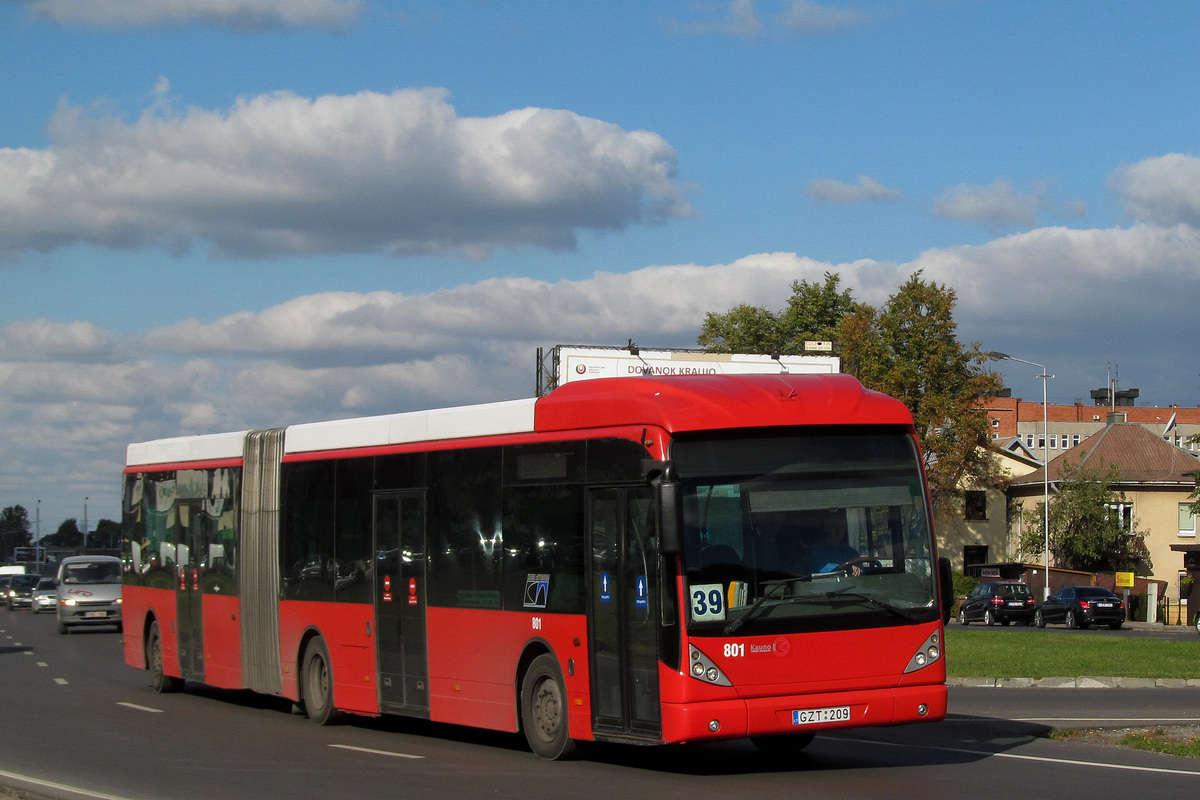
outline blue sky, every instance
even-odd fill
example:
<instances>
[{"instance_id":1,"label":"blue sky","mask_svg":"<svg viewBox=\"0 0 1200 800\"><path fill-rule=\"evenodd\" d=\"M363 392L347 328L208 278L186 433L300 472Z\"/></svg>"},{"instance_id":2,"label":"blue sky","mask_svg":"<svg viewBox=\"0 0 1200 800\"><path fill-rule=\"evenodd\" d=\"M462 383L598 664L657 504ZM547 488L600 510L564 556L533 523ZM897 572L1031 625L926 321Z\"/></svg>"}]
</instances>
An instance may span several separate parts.
<instances>
[{"instance_id":1,"label":"blue sky","mask_svg":"<svg viewBox=\"0 0 1200 800\"><path fill-rule=\"evenodd\" d=\"M1199 8L1194 3L742 0L714 2L389 2L385 0L0 0L0 327L0 506L42 504L43 533L66 517L116 518L124 444L154 438L529 396L536 347L567 343L693 346L704 314L745 302L780 309L793 281L836 271L860 299L880 303L915 269L956 289L961 338L1049 366L1052 402L1086 401L1113 370L1143 405L1200 404L1196 298L1200 297ZM1040 399L1036 368L1007 363L1003 369L1016 395Z\"/></svg>"}]
</instances>

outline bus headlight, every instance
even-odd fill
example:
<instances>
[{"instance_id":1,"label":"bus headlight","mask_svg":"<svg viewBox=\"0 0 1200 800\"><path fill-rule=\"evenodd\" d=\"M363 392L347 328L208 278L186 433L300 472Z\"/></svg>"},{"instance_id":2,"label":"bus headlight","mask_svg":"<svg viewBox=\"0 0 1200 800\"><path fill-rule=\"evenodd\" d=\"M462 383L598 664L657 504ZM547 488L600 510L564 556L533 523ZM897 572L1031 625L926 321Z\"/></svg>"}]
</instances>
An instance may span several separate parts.
<instances>
[{"instance_id":1,"label":"bus headlight","mask_svg":"<svg viewBox=\"0 0 1200 800\"><path fill-rule=\"evenodd\" d=\"M933 633L925 640L912 657L904 672L909 673L922 669L938 661L941 655L940 648L940 637L939 633Z\"/></svg>"},{"instance_id":2,"label":"bus headlight","mask_svg":"<svg viewBox=\"0 0 1200 800\"><path fill-rule=\"evenodd\" d=\"M727 678L716 664L693 645L689 644L689 672L693 678L700 680L711 685L728 686L732 685L731 681Z\"/></svg>"}]
</instances>

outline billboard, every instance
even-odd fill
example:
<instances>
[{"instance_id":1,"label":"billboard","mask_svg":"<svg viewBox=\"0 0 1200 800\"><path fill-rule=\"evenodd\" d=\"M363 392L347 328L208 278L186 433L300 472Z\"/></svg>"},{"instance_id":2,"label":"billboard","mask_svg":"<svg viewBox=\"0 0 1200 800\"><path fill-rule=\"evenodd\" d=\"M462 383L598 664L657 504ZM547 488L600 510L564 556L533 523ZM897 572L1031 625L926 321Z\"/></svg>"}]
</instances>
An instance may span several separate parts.
<instances>
[{"instance_id":1,"label":"billboard","mask_svg":"<svg viewBox=\"0 0 1200 800\"><path fill-rule=\"evenodd\" d=\"M840 371L840 358L830 355L769 355L714 353L690 350L661 350L643 349L633 346L623 348L572 346L561 345L555 348L555 371L558 385L574 381L606 377L632 377L644 375L696 375L779 374L832 374ZM829 343L808 343L811 349L829 347Z\"/></svg>"}]
</instances>

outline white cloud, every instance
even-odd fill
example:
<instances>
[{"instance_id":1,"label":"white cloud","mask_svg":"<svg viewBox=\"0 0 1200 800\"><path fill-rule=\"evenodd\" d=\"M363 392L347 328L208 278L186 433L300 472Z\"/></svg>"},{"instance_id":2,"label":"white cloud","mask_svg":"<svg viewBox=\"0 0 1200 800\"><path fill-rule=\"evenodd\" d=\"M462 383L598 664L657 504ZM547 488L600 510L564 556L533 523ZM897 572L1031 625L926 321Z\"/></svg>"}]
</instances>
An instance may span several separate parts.
<instances>
[{"instance_id":1,"label":"white cloud","mask_svg":"<svg viewBox=\"0 0 1200 800\"><path fill-rule=\"evenodd\" d=\"M459 118L442 90L426 89L308 99L284 92L240 100L226 112L190 108L179 115L155 106L130 125L120 119L89 117L80 107L62 106L50 122L50 150L0 149L0 258L83 243L113 248L161 247L180 252L203 242L219 253L256 257L286 254L377 252L403 254L451 252L483 259L496 247L573 248L580 229L613 230L690 214L682 189L674 182L676 159L673 149L656 133L633 131L567 111L527 108L488 118Z\"/></svg>"},{"instance_id":2,"label":"white cloud","mask_svg":"<svg viewBox=\"0 0 1200 800\"><path fill-rule=\"evenodd\" d=\"M123 357L123 348L117 336L91 323L79 321L67 324L52 323L46 320L18 320L0 330L0 361L38 361L64 359L74 359L82 361L109 361Z\"/></svg>"},{"instance_id":3,"label":"white cloud","mask_svg":"<svg viewBox=\"0 0 1200 800\"><path fill-rule=\"evenodd\" d=\"M1200 158L1173 153L1153 158L1117 169L1110 178L1110 183L1123 199L1128 213L1136 219L1161 225L1185 224L1200 229Z\"/></svg>"},{"instance_id":4,"label":"white cloud","mask_svg":"<svg viewBox=\"0 0 1200 800\"><path fill-rule=\"evenodd\" d=\"M753 0L732 0L726 4L700 3L692 5L704 16L704 20L672 24L674 29L686 34L718 34L750 40L758 39L768 32L776 33L778 37L805 36L829 33L869 23L873 19L869 13L855 9L841 8L808 0L784 0L780 13L774 16L769 27L762 22Z\"/></svg>"},{"instance_id":5,"label":"white cloud","mask_svg":"<svg viewBox=\"0 0 1200 800\"><path fill-rule=\"evenodd\" d=\"M699 22L680 23L675 26L678 31L688 34L706 34L713 33L732 36L745 39L755 39L763 34L763 26L757 15L753 0L732 0L727 7L709 4L704 7L711 14L710 18Z\"/></svg>"},{"instance_id":6,"label":"white cloud","mask_svg":"<svg viewBox=\"0 0 1200 800\"><path fill-rule=\"evenodd\" d=\"M964 183L946 190L935 202L932 211L936 216L981 223L990 227L1015 225L1031 227L1036 223L1037 213L1047 206L1044 187L1036 186L1030 194L1017 194L1010 181L998 179L987 187Z\"/></svg>"},{"instance_id":7,"label":"white cloud","mask_svg":"<svg viewBox=\"0 0 1200 800\"><path fill-rule=\"evenodd\" d=\"M198 24L240 30L312 27L338 29L347 26L359 17L365 5L365 0L30 0L26 4L29 14L66 25L118 28L141 28Z\"/></svg>"},{"instance_id":8,"label":"white cloud","mask_svg":"<svg viewBox=\"0 0 1200 800\"><path fill-rule=\"evenodd\" d=\"M861 10L839 8L820 4L811 0L789 0L785 4L785 9L779 20L780 27L790 33L806 35L830 32L866 24L871 21L871 15Z\"/></svg>"},{"instance_id":9,"label":"white cloud","mask_svg":"<svg viewBox=\"0 0 1200 800\"><path fill-rule=\"evenodd\" d=\"M621 344L631 338L644 347L692 347L706 312L723 311L742 303L782 309L794 280L821 281L826 271L836 272L859 299L879 306L915 270L957 290L959 338L1049 365L1057 380L1050 387L1101 387L1107 360L1120 364L1125 386L1140 386L1145 404L1190 403L1195 391L1194 298L1200 295L1200 232L1192 228L1139 225L1127 229L1091 230L1044 228L997 239L984 245L929 250L907 264L863 260L833 265L789 253L759 253L728 264L651 266L626 274L598 273L588 280L541 281L528 278L497 278L417 296L389 292L320 294L296 298L260 312L244 312L208 323L187 320L124 337L85 324L13 323L0 332L0 451L11 496L33 498L39 486L55 485L62 496L110 493L127 443L172 435L230 430L531 396L534 392L536 347L558 344ZM1007 365L1006 374L1025 380L1032 371Z\"/></svg>"},{"instance_id":10,"label":"white cloud","mask_svg":"<svg viewBox=\"0 0 1200 800\"><path fill-rule=\"evenodd\" d=\"M900 191L883 185L873 178L865 175L859 175L856 182L852 184L828 178L821 178L811 181L808 188L808 194L815 202L834 204L855 204L873 202L895 202L903 199Z\"/></svg>"}]
</instances>

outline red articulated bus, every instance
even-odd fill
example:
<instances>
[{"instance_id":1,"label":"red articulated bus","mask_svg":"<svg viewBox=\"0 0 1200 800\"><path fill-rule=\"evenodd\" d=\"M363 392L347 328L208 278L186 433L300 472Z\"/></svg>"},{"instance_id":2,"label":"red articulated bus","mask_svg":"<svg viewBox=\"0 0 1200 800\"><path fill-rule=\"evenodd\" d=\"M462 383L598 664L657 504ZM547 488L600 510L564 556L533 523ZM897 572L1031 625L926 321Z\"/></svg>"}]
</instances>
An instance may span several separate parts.
<instances>
[{"instance_id":1,"label":"red articulated bus","mask_svg":"<svg viewBox=\"0 0 1200 800\"><path fill-rule=\"evenodd\" d=\"M936 557L929 499L911 415L902 404L841 374L600 378L569 384L536 399L131 444L128 448L123 507L125 660L148 672L155 690L175 691L187 680L291 698L318 724L343 714L395 714L524 734L533 752L546 759L564 758L587 740L656 744L746 737L768 751L802 749L819 730L937 721L947 709L942 634L950 603L948 561Z\"/></svg>"}]
</instances>

